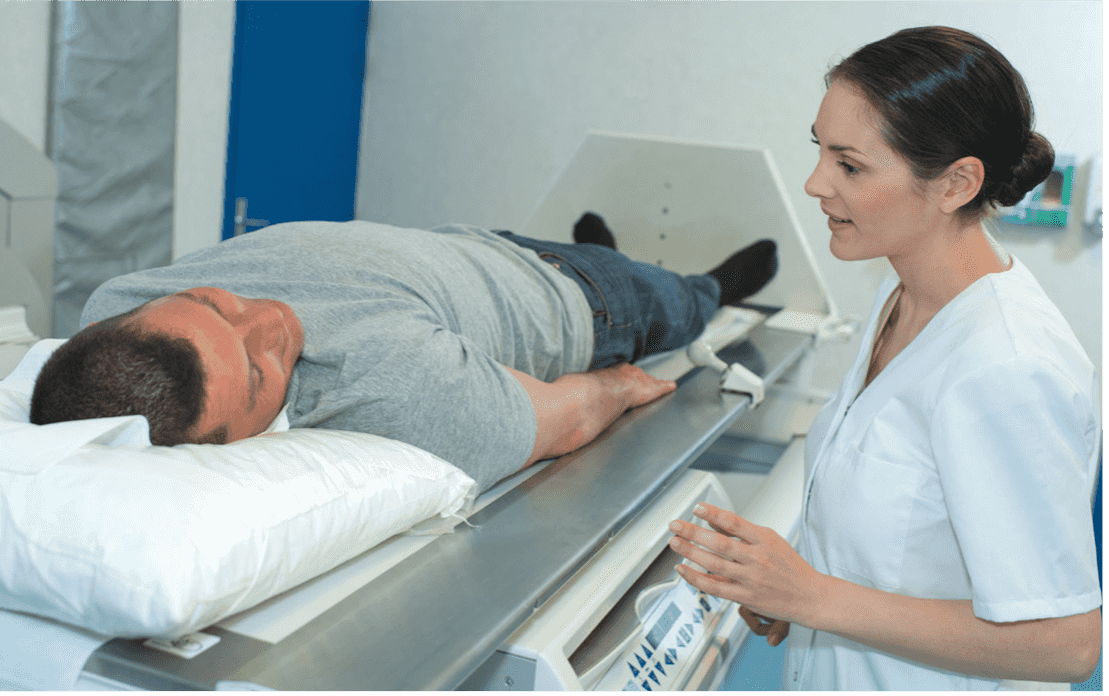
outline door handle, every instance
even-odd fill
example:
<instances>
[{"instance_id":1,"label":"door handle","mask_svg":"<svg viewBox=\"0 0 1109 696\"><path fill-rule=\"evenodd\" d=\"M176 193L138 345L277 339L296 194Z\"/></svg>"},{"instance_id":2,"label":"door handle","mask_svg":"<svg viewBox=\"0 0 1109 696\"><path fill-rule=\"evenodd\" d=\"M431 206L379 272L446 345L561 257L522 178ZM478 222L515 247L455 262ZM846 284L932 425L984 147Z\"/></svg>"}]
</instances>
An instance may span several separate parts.
<instances>
[{"instance_id":1,"label":"door handle","mask_svg":"<svg viewBox=\"0 0 1109 696\"><path fill-rule=\"evenodd\" d=\"M234 230L234 236L239 236L247 231L246 227L262 227L270 224L268 220L246 218L248 202L247 198L237 198L235 205Z\"/></svg>"}]
</instances>

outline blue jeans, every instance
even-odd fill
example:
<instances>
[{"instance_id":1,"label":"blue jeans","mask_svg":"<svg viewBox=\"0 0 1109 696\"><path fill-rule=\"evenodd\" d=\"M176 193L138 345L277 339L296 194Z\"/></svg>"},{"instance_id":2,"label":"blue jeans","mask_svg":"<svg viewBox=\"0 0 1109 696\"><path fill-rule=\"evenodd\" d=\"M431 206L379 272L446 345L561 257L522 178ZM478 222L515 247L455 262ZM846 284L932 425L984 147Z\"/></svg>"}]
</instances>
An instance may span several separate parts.
<instances>
[{"instance_id":1,"label":"blue jeans","mask_svg":"<svg viewBox=\"0 0 1109 696\"><path fill-rule=\"evenodd\" d=\"M716 279L708 275L681 276L657 266L632 260L610 248L595 244L566 244L526 238L506 231L497 231L500 235L522 247L530 249L580 286L593 313L594 321L594 353L589 369L603 368L623 362L632 362L650 354L678 348L689 343L699 335L719 305L720 287Z\"/></svg>"}]
</instances>

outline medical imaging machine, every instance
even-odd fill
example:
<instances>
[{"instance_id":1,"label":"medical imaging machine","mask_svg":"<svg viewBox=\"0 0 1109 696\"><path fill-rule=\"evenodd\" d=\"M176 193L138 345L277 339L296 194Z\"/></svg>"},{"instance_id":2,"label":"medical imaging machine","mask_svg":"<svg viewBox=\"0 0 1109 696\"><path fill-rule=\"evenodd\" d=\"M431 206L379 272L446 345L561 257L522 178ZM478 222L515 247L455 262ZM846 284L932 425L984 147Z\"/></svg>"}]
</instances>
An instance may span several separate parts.
<instances>
[{"instance_id":1,"label":"medical imaging machine","mask_svg":"<svg viewBox=\"0 0 1109 696\"><path fill-rule=\"evenodd\" d=\"M768 150L592 132L521 231L522 235L567 242L574 223L584 211L598 212L615 232L621 252L682 273L702 272L736 249L767 236L778 243L780 267L776 278L743 307L721 309L694 347L650 357L639 364L654 375L679 380L676 392L626 414L588 447L512 476L478 498L475 512L449 535L395 537L299 587L176 641L91 640L87 634L52 625L50 640L77 688L406 690L411 689L604 690L715 689L748 630L732 603L698 592L678 577L667 524L675 517L693 521L692 507L703 500L729 509L792 540L799 526L805 433L827 395L808 384L820 345L849 333L833 306Z\"/></svg>"},{"instance_id":2,"label":"medical imaging machine","mask_svg":"<svg viewBox=\"0 0 1109 696\"><path fill-rule=\"evenodd\" d=\"M53 164L26 139L7 124L0 120L0 379L9 373L36 338L48 336L50 332L50 299L52 295L54 246L54 212L57 189L57 176Z\"/></svg>"}]
</instances>

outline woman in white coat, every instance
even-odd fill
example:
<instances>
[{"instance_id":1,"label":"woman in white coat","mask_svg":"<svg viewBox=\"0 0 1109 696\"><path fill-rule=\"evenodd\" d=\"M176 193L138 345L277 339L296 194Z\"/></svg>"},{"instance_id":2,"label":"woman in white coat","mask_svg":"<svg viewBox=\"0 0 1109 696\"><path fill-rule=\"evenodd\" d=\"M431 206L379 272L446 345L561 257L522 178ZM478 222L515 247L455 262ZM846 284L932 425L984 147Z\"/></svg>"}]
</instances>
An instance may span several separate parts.
<instances>
[{"instance_id":1,"label":"woman in white coat","mask_svg":"<svg viewBox=\"0 0 1109 696\"><path fill-rule=\"evenodd\" d=\"M997 245L980 224L990 205L1013 205L1050 173L1055 154L1047 140L1031 130L1032 108L1023 80L999 52L971 34L941 26L905 30L859 50L833 70L811 133L821 155L805 187L828 217L831 251L841 261L887 257L897 274L881 287L858 358L838 392L814 421L808 437L799 553L774 532L705 503L697 513L717 531L675 520L672 547L711 574L680 565L681 576L701 590L736 601L752 630L776 646L788 635L784 687L800 689L997 689L1004 679L1081 682L1095 670L1101 646L1101 599L1092 531L1091 502L1099 458L1100 429L1095 370L1067 324L1024 265Z\"/></svg>"}]
</instances>

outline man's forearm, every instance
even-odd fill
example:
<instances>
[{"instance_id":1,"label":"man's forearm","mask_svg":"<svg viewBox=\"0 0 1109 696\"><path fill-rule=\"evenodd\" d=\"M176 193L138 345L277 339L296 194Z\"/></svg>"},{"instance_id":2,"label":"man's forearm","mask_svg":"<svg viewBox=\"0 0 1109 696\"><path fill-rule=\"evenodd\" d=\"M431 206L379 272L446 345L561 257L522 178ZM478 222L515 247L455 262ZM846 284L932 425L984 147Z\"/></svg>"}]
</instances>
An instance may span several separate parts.
<instances>
[{"instance_id":1,"label":"man's forearm","mask_svg":"<svg viewBox=\"0 0 1109 696\"><path fill-rule=\"evenodd\" d=\"M535 446L527 464L573 451L592 441L628 409L651 401L676 388L673 381L657 380L631 365L624 365L583 373L565 375L550 383L545 383L533 377L509 368L510 372L521 382L532 401L537 423Z\"/></svg>"},{"instance_id":2,"label":"man's forearm","mask_svg":"<svg viewBox=\"0 0 1109 696\"><path fill-rule=\"evenodd\" d=\"M576 450L592 441L630 407L630 389L625 379L609 369L594 372L566 375L557 379L550 385L557 390L559 418L563 426L558 428L559 435L556 439L558 443L550 454L557 455Z\"/></svg>"}]
</instances>

